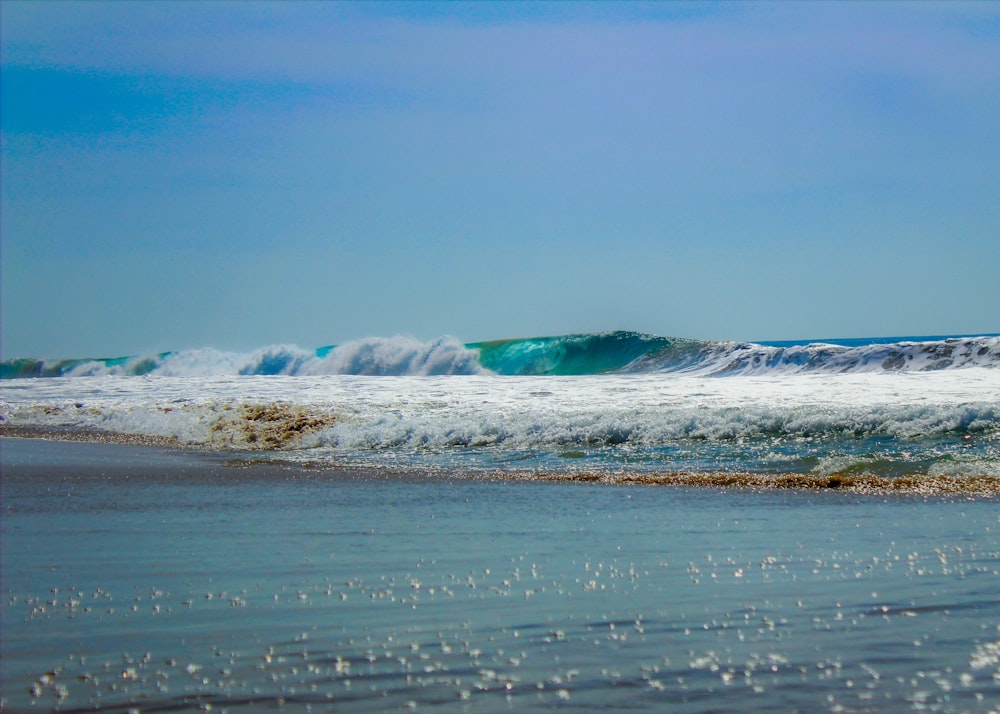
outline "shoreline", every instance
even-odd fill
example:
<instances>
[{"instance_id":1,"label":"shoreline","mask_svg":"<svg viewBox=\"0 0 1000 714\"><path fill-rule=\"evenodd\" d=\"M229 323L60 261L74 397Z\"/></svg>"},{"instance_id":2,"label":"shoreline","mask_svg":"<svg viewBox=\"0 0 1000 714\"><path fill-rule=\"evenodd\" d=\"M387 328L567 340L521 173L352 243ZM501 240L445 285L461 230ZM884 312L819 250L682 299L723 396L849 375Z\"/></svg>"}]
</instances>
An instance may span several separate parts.
<instances>
[{"instance_id":1,"label":"shoreline","mask_svg":"<svg viewBox=\"0 0 1000 714\"><path fill-rule=\"evenodd\" d=\"M132 471L153 463L162 468L182 467L186 470L259 470L263 473L296 471L306 475L460 481L490 481L656 487L754 492L779 491L823 492L870 496L904 495L976 498L1000 498L1000 478L985 475L957 477L921 475L886 477L868 474L822 474L775 472L682 471L646 472L620 470L587 472L565 471L448 470L437 467L390 467L346 465L316 461L302 462L281 458L277 451L274 458L264 457L261 451L230 451L183 443L174 438L119 434L93 431L2 425L0 429L0 443L11 441L34 442L29 460L23 463L10 462L3 448L5 470L52 468L72 470L83 462L114 461ZM112 449L102 455L65 451L57 463L45 462L45 444L84 445ZM130 454L123 449L140 450Z\"/></svg>"},{"instance_id":2,"label":"shoreline","mask_svg":"<svg viewBox=\"0 0 1000 714\"><path fill-rule=\"evenodd\" d=\"M155 447L168 449L201 451L206 452L215 450L195 444L185 443L173 437L165 437L136 434L124 434L87 429L80 429L72 427L44 427L0 424L0 439L15 438L45 441L108 444Z\"/></svg>"}]
</instances>

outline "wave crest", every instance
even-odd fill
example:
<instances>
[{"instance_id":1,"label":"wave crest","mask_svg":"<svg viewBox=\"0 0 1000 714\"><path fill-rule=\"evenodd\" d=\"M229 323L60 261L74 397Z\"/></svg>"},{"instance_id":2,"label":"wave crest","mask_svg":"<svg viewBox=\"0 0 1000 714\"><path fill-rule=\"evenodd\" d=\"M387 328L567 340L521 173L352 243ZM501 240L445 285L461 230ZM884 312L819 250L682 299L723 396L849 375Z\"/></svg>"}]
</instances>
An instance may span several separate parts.
<instances>
[{"instance_id":1,"label":"wave crest","mask_svg":"<svg viewBox=\"0 0 1000 714\"><path fill-rule=\"evenodd\" d=\"M485 372L478 360L478 353L451 337L443 337L426 344L408 336L388 338L368 338L347 343L334 348L324 357L313 360L304 365L297 373L313 375L326 374L342 374L376 376L394 376L413 375L417 376L462 375L480 374Z\"/></svg>"},{"instance_id":2,"label":"wave crest","mask_svg":"<svg viewBox=\"0 0 1000 714\"><path fill-rule=\"evenodd\" d=\"M774 345L671 338L619 330L614 332L502 340L464 344L451 336L424 343L412 337L372 337L310 351L289 345L274 345L247 353L225 352L209 348L135 357L63 360L17 359L0 362L0 375L3 379L33 377L72 377L118 375L141 376L313 375L420 376L493 374L522 376L679 373L713 376L814 373L906 372L978 367L1000 367L1000 336L946 338L846 344L818 343Z\"/></svg>"}]
</instances>

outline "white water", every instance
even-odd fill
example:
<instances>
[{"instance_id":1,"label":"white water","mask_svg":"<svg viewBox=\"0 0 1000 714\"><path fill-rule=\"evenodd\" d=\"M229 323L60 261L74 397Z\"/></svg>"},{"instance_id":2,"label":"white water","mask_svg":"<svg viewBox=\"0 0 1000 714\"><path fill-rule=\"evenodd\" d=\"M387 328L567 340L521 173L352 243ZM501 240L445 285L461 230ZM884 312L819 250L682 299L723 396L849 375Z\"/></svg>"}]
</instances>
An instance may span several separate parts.
<instances>
[{"instance_id":1,"label":"white water","mask_svg":"<svg viewBox=\"0 0 1000 714\"><path fill-rule=\"evenodd\" d=\"M630 451L684 444L686 449L736 448L746 439L780 440L786 456L796 456L796 444L810 442L810 454L836 458L839 448L815 449L816 439L840 442L878 437L900 440L945 436L958 443L973 436L986 450L968 454L991 464L985 471L998 471L994 458L1000 427L1000 369L971 369L904 373L798 374L728 377L653 374L564 377L449 376L445 377L279 376L211 377L100 377L6 380L0 387L0 424L49 428L66 428L173 438L182 443L225 449L277 449L287 456L420 460L432 452L486 451L492 460L522 450L604 449L613 458L632 456Z\"/></svg>"}]
</instances>

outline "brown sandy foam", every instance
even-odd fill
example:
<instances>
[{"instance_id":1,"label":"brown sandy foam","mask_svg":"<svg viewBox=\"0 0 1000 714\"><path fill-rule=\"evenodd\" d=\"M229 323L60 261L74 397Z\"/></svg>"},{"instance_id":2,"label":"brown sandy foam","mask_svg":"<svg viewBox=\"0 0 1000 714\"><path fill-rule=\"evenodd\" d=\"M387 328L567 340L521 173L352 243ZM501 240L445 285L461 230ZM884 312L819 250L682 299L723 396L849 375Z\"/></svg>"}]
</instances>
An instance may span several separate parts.
<instances>
[{"instance_id":1,"label":"brown sandy foam","mask_svg":"<svg viewBox=\"0 0 1000 714\"><path fill-rule=\"evenodd\" d=\"M60 426L0 425L0 436L34 438L114 444L139 445L207 450L261 450L270 451L297 447L302 438L336 422L337 417L333 414L316 416L308 408L280 403L245 403L222 407L216 421L211 427L212 441L207 444L189 444L174 437L116 433L84 428Z\"/></svg>"},{"instance_id":2,"label":"brown sandy foam","mask_svg":"<svg viewBox=\"0 0 1000 714\"><path fill-rule=\"evenodd\" d=\"M213 435L223 440L226 446L254 450L273 450L295 446L302 437L334 424L337 419L334 414L318 416L306 407L277 403L262 404L247 403L232 407L224 407L225 414L212 428Z\"/></svg>"},{"instance_id":3,"label":"brown sandy foam","mask_svg":"<svg viewBox=\"0 0 1000 714\"><path fill-rule=\"evenodd\" d=\"M885 477L861 474L836 474L828 475L718 472L670 472L666 473L553 473L539 474L534 477L541 480L601 483L759 490L770 489L840 490L849 492L873 494L897 493L934 494L961 494L981 496L1000 496L1000 478L984 475L955 477L922 475L918 474L898 477Z\"/></svg>"}]
</instances>

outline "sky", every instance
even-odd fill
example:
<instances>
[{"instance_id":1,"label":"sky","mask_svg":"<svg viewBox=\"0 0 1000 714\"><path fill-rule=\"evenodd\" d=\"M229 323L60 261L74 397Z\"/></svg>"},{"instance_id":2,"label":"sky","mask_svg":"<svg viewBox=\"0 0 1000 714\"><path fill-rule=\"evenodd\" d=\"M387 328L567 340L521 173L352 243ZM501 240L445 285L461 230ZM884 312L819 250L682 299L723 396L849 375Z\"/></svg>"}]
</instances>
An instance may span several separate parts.
<instances>
[{"instance_id":1,"label":"sky","mask_svg":"<svg viewBox=\"0 0 1000 714\"><path fill-rule=\"evenodd\" d=\"M105 357L204 347L241 351L275 343L317 347L369 336L457 337L465 341L625 329L703 339L762 340L999 332L1000 317L1000 3L496 3L40 2L5 0L0 5L0 353L4 357Z\"/></svg>"}]
</instances>

